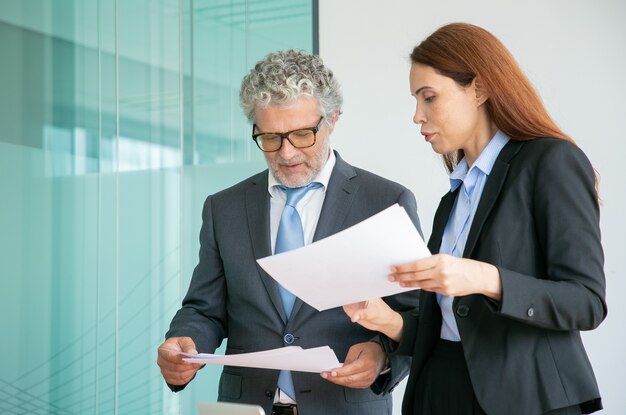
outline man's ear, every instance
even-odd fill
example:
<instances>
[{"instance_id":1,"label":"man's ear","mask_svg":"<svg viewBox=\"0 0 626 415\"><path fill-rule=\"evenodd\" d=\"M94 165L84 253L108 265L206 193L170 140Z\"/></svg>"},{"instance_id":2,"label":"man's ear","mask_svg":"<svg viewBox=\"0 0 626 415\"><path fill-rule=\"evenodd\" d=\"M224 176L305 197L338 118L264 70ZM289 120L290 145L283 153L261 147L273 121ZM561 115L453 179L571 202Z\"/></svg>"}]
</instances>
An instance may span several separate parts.
<instances>
[{"instance_id":1,"label":"man's ear","mask_svg":"<svg viewBox=\"0 0 626 415\"><path fill-rule=\"evenodd\" d=\"M335 125L339 118L340 113L341 112L337 111L330 117L330 121L328 125L328 135L332 134L332 133L334 130Z\"/></svg>"},{"instance_id":2,"label":"man's ear","mask_svg":"<svg viewBox=\"0 0 626 415\"><path fill-rule=\"evenodd\" d=\"M476 98L477 106L479 106L485 103L489 97L483 86L482 81L477 77L476 76L472 82Z\"/></svg>"}]
</instances>

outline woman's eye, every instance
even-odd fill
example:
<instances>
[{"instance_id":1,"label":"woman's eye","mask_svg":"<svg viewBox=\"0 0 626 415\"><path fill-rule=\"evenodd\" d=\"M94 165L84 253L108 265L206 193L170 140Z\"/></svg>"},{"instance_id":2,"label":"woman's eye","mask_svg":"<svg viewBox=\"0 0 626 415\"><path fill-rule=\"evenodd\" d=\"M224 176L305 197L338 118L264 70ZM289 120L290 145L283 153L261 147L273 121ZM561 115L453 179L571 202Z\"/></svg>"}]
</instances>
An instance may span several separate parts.
<instances>
[{"instance_id":1,"label":"woman's eye","mask_svg":"<svg viewBox=\"0 0 626 415\"><path fill-rule=\"evenodd\" d=\"M436 96L427 96L429 97L425 97L424 100L424 101L428 103L433 101L435 97Z\"/></svg>"}]
</instances>

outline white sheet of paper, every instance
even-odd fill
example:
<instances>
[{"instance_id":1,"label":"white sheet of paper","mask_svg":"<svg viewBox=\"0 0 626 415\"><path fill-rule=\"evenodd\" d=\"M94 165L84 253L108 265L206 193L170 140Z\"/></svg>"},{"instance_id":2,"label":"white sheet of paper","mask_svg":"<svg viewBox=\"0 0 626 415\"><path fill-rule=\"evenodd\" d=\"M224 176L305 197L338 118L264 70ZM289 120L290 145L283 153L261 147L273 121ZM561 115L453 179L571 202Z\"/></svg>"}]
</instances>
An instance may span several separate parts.
<instances>
[{"instance_id":1,"label":"white sheet of paper","mask_svg":"<svg viewBox=\"0 0 626 415\"><path fill-rule=\"evenodd\" d=\"M188 362L203 364L213 364L259 368L297 371L319 373L323 371L327 371L343 366L339 362L334 352L329 346L325 346L308 349L303 349L298 346L291 346L251 353L224 355L207 354L201 353L196 355L180 352L177 353L188 357L182 359Z\"/></svg>"},{"instance_id":2,"label":"white sheet of paper","mask_svg":"<svg viewBox=\"0 0 626 415\"><path fill-rule=\"evenodd\" d=\"M300 248L257 260L261 267L278 282L295 295L316 309L320 311L356 302L412 290L388 281L391 266L429 256L430 252L403 207L395 204L362 222L326 238Z\"/></svg>"}]
</instances>

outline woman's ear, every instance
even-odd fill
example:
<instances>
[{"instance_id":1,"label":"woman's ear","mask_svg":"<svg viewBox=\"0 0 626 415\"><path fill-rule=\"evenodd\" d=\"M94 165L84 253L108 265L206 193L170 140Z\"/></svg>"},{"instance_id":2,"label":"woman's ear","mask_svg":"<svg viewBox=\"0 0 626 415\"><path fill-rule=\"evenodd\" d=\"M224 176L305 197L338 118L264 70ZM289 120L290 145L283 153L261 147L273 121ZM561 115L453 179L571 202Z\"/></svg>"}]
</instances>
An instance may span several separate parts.
<instances>
[{"instance_id":1,"label":"woman's ear","mask_svg":"<svg viewBox=\"0 0 626 415\"><path fill-rule=\"evenodd\" d=\"M472 83L476 97L477 106L479 106L485 103L489 97L487 93L484 89L482 82L478 77L475 77Z\"/></svg>"}]
</instances>

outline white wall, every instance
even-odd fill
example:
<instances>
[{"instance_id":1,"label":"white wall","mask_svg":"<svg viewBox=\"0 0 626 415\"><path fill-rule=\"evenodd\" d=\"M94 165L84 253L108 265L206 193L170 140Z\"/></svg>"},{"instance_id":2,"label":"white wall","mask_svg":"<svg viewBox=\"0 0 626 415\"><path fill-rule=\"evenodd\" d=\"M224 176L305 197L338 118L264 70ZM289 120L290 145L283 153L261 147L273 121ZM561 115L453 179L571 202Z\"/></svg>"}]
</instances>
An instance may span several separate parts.
<instances>
[{"instance_id":1,"label":"white wall","mask_svg":"<svg viewBox=\"0 0 626 415\"><path fill-rule=\"evenodd\" d=\"M626 231L623 163L626 153L624 126L626 115L626 3L620 0L557 0L499 1L477 0L466 2L459 0L422 1L398 0L320 0L320 54L342 82L345 98L344 114L333 135L333 146L350 162L398 181L409 187L416 194L425 236L429 237L435 209L447 186L447 176L439 160L412 123L413 100L408 87L408 55L413 46L441 25L455 21L464 21L482 26L499 37L512 52L540 93L553 117L561 127L577 141L600 173L600 189L603 202L601 222L606 260L608 318L597 330L582 335L594 367L606 409L602 413L613 415L626 414L626 304L617 294L626 290L626 258L620 238ZM398 414L401 394L395 401Z\"/></svg>"}]
</instances>

